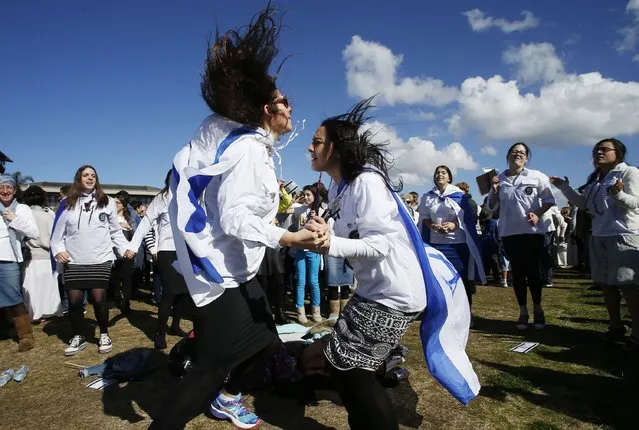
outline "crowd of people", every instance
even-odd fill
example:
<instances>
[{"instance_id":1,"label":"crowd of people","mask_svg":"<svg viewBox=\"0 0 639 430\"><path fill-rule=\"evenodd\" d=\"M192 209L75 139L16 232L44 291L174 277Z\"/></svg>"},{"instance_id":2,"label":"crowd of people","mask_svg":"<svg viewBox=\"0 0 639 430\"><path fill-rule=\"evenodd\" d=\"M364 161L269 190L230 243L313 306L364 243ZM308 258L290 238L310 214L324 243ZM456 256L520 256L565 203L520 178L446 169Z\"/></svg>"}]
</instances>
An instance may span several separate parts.
<instances>
[{"instance_id":1,"label":"crowd of people","mask_svg":"<svg viewBox=\"0 0 639 430\"><path fill-rule=\"evenodd\" d=\"M593 171L583 186L573 190L568 180L527 167L533 153L527 143L517 142L506 151L507 169L492 177L490 190L481 205L474 202L467 183L454 184L451 168L440 164L433 173L433 188L420 197L415 191L398 196L402 184L389 177L389 155L383 142L375 142L370 132L361 132L373 99L363 100L348 112L321 121L308 148L312 169L331 178L328 189L319 181L294 191L276 177L273 160L279 139L292 130L292 106L267 71L276 54L281 25L270 5L246 27L217 36L208 51L201 93L212 112L200 125L194 138L176 155L162 190L148 206L133 203L125 191L110 197L104 193L94 166L80 166L57 209L46 208L44 191L35 185L22 192L10 175L0 175L0 306L13 320L21 352L35 347L31 322L66 313L73 333L63 354L73 356L87 347L84 313L87 302L92 304L100 334L97 350L104 354L113 350L108 328L110 303L115 303L125 315L131 310L132 293L141 280L152 283L158 308L155 348L166 349L166 332L181 336L179 304L183 303L192 319L196 347L195 364L167 395L151 428L181 428L207 405L213 415L250 429L261 421L242 404L242 390L281 346L275 326L287 323L288 293L297 323L335 320L333 331L303 352L297 363L301 374L325 373L333 376L352 429L398 429L390 401L374 374L422 311L446 305L430 299L429 263L422 241L454 268L465 289L464 311L468 314L479 283L513 288L519 311L513 323L522 331L531 325L528 294L532 301L532 327L544 329L543 289L552 286L554 267L578 266L602 289L609 318L608 339L624 341L639 350L639 170L625 163L626 147L619 139L607 138L595 143L592 152ZM633 321L627 337L619 303L624 296ZM559 210L551 184L560 190L570 205Z\"/></svg>"}]
</instances>

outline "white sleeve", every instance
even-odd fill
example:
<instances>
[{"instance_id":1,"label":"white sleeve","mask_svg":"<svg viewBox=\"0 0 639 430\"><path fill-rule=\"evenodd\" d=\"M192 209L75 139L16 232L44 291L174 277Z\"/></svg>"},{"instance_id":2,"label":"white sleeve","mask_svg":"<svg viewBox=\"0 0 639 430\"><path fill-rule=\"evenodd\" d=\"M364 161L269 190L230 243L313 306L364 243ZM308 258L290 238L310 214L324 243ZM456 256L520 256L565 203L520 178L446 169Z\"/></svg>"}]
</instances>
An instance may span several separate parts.
<instances>
[{"instance_id":1,"label":"white sleeve","mask_svg":"<svg viewBox=\"0 0 639 430\"><path fill-rule=\"evenodd\" d=\"M271 248L279 248L279 241L286 230L276 226L257 215L263 208L259 206L263 196L263 178L256 174L258 163L265 163L258 148L250 145L252 141L248 140L234 144L221 156L220 163L227 157L238 157L237 151L244 151L240 159L229 172L224 175L218 191L217 201L219 212L221 229L225 234L236 237L244 241L259 242Z\"/></svg>"},{"instance_id":2,"label":"white sleeve","mask_svg":"<svg viewBox=\"0 0 639 430\"><path fill-rule=\"evenodd\" d=\"M630 166L622 176L624 186L624 190L615 195L611 193L612 199L616 201L617 205L620 206L626 210L633 210L639 208L639 169Z\"/></svg>"},{"instance_id":3,"label":"white sleeve","mask_svg":"<svg viewBox=\"0 0 639 430\"><path fill-rule=\"evenodd\" d=\"M387 227L398 211L396 202L380 176L375 173L366 172L361 174L355 181L351 195L358 199L355 203L356 211L356 225L359 235L359 239L352 239L332 236L329 251L329 255L337 257L371 259L382 259L387 255L390 249L390 243L387 235L393 231Z\"/></svg>"},{"instance_id":4,"label":"white sleeve","mask_svg":"<svg viewBox=\"0 0 639 430\"><path fill-rule=\"evenodd\" d=\"M35 218L31 209L29 206L22 204L18 204L16 208L15 217L7 226L26 238L39 239L39 230Z\"/></svg>"},{"instance_id":5,"label":"white sleeve","mask_svg":"<svg viewBox=\"0 0 639 430\"><path fill-rule=\"evenodd\" d=\"M108 218L109 222L109 229L112 242L114 246L117 250L120 255L124 255L125 251L130 247L129 243L124 236L122 232L122 229L118 221L117 211L116 209L115 200L109 197L108 210L109 214Z\"/></svg>"},{"instance_id":6,"label":"white sleeve","mask_svg":"<svg viewBox=\"0 0 639 430\"><path fill-rule=\"evenodd\" d=\"M551 189L549 177L542 173L539 173L539 197L543 205L544 204L548 204L553 206L557 204L553 193Z\"/></svg>"},{"instance_id":7,"label":"white sleeve","mask_svg":"<svg viewBox=\"0 0 639 430\"><path fill-rule=\"evenodd\" d=\"M66 227L66 223L70 215L71 211L66 209L62 209L62 211L54 227L51 238L50 244L52 255L55 257L58 253L66 251L64 240Z\"/></svg>"},{"instance_id":8,"label":"white sleeve","mask_svg":"<svg viewBox=\"0 0 639 430\"><path fill-rule=\"evenodd\" d=\"M137 252L141 245L146 235L152 227L152 225L157 219L161 213L167 209L166 201L163 196L157 195L147 208L145 216L138 226L130 242L128 249Z\"/></svg>"}]
</instances>

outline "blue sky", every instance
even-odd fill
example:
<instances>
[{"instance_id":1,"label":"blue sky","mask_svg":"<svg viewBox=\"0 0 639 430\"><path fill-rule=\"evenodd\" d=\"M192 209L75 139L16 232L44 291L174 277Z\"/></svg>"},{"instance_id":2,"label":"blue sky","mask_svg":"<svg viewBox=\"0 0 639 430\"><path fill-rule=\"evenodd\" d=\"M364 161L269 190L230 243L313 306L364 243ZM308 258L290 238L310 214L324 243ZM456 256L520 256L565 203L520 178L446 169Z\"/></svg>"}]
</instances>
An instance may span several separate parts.
<instances>
[{"instance_id":1,"label":"blue sky","mask_svg":"<svg viewBox=\"0 0 639 430\"><path fill-rule=\"evenodd\" d=\"M639 99L639 78L639 1L471 1L386 3L356 0L311 2L278 1L285 13L280 45L282 56L290 55L277 82L292 101L294 120L306 119L306 128L283 152L283 177L304 184L317 180L304 152L316 127L324 117L343 112L361 98L378 93L374 124L379 139L388 139L406 183L405 190L426 191L432 187L432 171L437 164L449 164L458 180L474 184L483 167L505 168L505 153L510 144L521 139L531 145L534 154L530 166L548 174L568 175L574 184L581 184L590 170L590 150L598 139L617 136L630 148L630 163L638 163ZM70 181L77 167L86 163L95 165L103 183L160 185L176 151L188 141L208 112L198 90L207 41L217 26L222 30L245 24L266 3L262 1L124 1L92 2L71 0L63 2L36 1L4 2L0 6L0 149L13 159L7 171L19 170L39 181Z\"/></svg>"}]
</instances>

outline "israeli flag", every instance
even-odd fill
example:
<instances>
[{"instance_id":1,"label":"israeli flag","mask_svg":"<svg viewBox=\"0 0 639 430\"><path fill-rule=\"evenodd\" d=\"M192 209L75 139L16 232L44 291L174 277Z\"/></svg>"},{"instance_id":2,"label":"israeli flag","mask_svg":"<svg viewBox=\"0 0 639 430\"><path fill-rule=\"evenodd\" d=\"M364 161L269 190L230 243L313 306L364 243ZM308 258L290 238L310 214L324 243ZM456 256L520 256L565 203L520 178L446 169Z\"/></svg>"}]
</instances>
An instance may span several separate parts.
<instances>
[{"instance_id":1,"label":"israeli flag","mask_svg":"<svg viewBox=\"0 0 639 430\"><path fill-rule=\"evenodd\" d=\"M225 281L212 263L208 255L212 247L211 227L207 220L206 210L202 203L204 191L213 178L230 170L238 163L240 159L226 159L220 163L220 156L231 144L246 136L261 137L258 130L234 122L215 114L205 119L194 138L175 155L173 163L173 173L170 184L171 198L169 204L169 213L178 260L177 268L184 278L190 293L196 305L200 305L209 295L219 296L225 291L221 285Z\"/></svg>"},{"instance_id":2,"label":"israeli flag","mask_svg":"<svg viewBox=\"0 0 639 430\"><path fill-rule=\"evenodd\" d=\"M420 329L420 334L425 357L430 372L436 380L463 404L467 404L479 394L480 383L465 352L470 324L470 311L463 283L455 269L442 253L424 243L417 228L402 201L395 192L390 191L396 202L403 222L417 255L426 287L427 307Z\"/></svg>"}]
</instances>

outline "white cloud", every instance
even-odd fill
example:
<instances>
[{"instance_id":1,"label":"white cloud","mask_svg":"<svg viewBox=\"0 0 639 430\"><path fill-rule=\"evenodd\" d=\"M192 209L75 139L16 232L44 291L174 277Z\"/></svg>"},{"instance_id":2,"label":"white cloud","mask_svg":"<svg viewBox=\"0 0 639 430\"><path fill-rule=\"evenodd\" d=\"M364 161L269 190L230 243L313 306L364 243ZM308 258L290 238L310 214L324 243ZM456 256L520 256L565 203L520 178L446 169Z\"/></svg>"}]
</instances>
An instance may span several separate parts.
<instances>
[{"instance_id":1,"label":"white cloud","mask_svg":"<svg viewBox=\"0 0 639 430\"><path fill-rule=\"evenodd\" d=\"M621 53L632 52L634 51L639 41L639 0L629 0L626 6L626 13L632 15L633 22L631 25L621 28L618 32L622 37L622 39L616 43L616 50Z\"/></svg>"},{"instance_id":2,"label":"white cloud","mask_svg":"<svg viewBox=\"0 0 639 430\"><path fill-rule=\"evenodd\" d=\"M483 155L494 156L496 156L498 152L496 148L495 147L490 145L486 145L480 149L480 153Z\"/></svg>"},{"instance_id":3,"label":"white cloud","mask_svg":"<svg viewBox=\"0 0 639 430\"><path fill-rule=\"evenodd\" d=\"M432 121L436 119L437 115L432 112L428 112L420 110L415 111L411 110L407 110L409 111L399 113L398 116L400 118L409 121L419 122L424 121Z\"/></svg>"},{"instance_id":4,"label":"white cloud","mask_svg":"<svg viewBox=\"0 0 639 430\"><path fill-rule=\"evenodd\" d=\"M504 18L498 18L486 16L484 12L479 9L474 9L461 13L467 17L467 18L472 30L478 32L487 30L494 27L499 29L505 33L509 33L519 31L524 31L538 26L540 21L532 12L526 10L521 12L523 19L519 21L509 21Z\"/></svg>"},{"instance_id":5,"label":"white cloud","mask_svg":"<svg viewBox=\"0 0 639 430\"><path fill-rule=\"evenodd\" d=\"M370 129L374 134L373 141L389 143L388 147L395 159L394 164L395 170L401 174L405 185L431 185L433 172L436 166L443 164L448 166L454 175L458 169L478 169L478 165L461 143L455 142L438 149L432 141L419 137L410 137L407 141L400 138L394 128L383 123L376 121L365 125L363 129Z\"/></svg>"},{"instance_id":6,"label":"white cloud","mask_svg":"<svg viewBox=\"0 0 639 430\"><path fill-rule=\"evenodd\" d=\"M466 79L461 85L460 108L457 118L448 124L456 126L451 129L476 129L487 138L517 140L535 139L536 143L551 145L559 143L590 144L597 139L610 135L629 135L639 133L639 82L621 82L606 78L597 72L576 75L571 74L541 87L539 94L521 93L516 81L506 81L499 75L486 79L479 77Z\"/></svg>"},{"instance_id":7,"label":"white cloud","mask_svg":"<svg viewBox=\"0 0 639 430\"><path fill-rule=\"evenodd\" d=\"M446 105L456 100L458 93L458 89L454 87L448 87L440 80L429 77L398 77L398 69L403 60L403 55L396 55L387 47L378 43L364 40L356 34L343 51L343 58L346 64L347 86L348 94L353 97L364 98L379 94L376 100L377 104L387 104L392 106L396 104L423 104L439 106Z\"/></svg>"},{"instance_id":8,"label":"white cloud","mask_svg":"<svg viewBox=\"0 0 639 430\"><path fill-rule=\"evenodd\" d=\"M548 43L524 44L518 47L509 47L503 54L502 59L506 63L516 67L515 77L525 85L529 85L541 81L552 82L563 77L565 74L563 63L556 53L553 45Z\"/></svg>"},{"instance_id":9,"label":"white cloud","mask_svg":"<svg viewBox=\"0 0 639 430\"><path fill-rule=\"evenodd\" d=\"M639 54L637 54L633 56L633 60L634 62L638 62L639 64Z\"/></svg>"}]
</instances>

